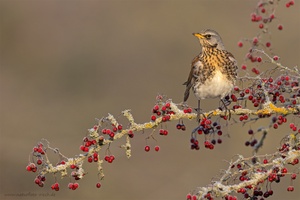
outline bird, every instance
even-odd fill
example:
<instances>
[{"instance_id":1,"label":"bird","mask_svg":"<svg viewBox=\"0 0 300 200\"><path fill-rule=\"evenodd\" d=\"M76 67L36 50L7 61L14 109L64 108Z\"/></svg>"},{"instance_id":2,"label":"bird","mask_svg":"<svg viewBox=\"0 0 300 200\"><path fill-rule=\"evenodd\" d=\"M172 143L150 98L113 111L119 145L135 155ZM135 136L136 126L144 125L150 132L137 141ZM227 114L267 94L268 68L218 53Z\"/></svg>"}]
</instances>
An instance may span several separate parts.
<instances>
[{"instance_id":1,"label":"bird","mask_svg":"<svg viewBox=\"0 0 300 200\"><path fill-rule=\"evenodd\" d=\"M193 33L194 36L198 38L201 46L201 50L199 54L192 60L190 72L187 81L183 84L187 86L184 93L184 104L188 100L191 88L198 101L198 114L197 118L200 122L200 100L205 99L215 98L219 98L223 103L227 112L228 109L224 101L225 97L230 94L234 87L237 76L237 62L233 55L225 49L221 36L215 31L210 29L206 29L198 33Z\"/></svg>"}]
</instances>

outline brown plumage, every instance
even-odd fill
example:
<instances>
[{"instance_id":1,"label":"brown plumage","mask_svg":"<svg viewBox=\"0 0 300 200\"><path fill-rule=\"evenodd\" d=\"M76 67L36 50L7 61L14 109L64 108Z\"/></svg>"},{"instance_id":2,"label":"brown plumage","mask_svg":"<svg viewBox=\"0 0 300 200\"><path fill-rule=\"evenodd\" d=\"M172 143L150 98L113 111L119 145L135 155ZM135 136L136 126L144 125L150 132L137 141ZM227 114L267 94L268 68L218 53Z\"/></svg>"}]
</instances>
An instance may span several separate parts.
<instances>
[{"instance_id":1,"label":"brown plumage","mask_svg":"<svg viewBox=\"0 0 300 200\"><path fill-rule=\"evenodd\" d=\"M237 74L237 63L235 59L231 53L226 50L222 42L221 38L217 32L209 29L197 33L192 34L198 38L202 47L202 50L199 55L194 58L191 65L191 70L188 79L184 84L186 88L184 95L184 102L186 102L189 96L190 90L192 87L193 92L198 100L202 99L211 98L218 98L222 99L231 92L234 86L236 80Z\"/></svg>"}]
</instances>

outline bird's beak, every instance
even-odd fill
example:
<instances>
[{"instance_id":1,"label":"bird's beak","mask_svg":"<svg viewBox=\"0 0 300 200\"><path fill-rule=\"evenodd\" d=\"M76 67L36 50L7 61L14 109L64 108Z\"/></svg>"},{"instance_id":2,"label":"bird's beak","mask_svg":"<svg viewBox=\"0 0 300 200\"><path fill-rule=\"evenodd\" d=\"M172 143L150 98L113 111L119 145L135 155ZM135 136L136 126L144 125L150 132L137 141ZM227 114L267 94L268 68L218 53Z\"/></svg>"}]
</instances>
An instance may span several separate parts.
<instances>
[{"instance_id":1,"label":"bird's beak","mask_svg":"<svg viewBox=\"0 0 300 200\"><path fill-rule=\"evenodd\" d=\"M204 36L202 34L198 33L193 33L193 35L200 39L204 38Z\"/></svg>"}]
</instances>

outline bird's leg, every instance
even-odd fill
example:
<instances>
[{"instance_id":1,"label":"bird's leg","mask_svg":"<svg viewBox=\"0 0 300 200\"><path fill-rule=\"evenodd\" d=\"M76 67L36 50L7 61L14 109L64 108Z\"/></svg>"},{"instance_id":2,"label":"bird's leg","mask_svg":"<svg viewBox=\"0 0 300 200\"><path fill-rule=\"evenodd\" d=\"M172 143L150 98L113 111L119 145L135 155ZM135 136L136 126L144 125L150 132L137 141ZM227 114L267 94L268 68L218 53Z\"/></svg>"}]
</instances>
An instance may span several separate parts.
<instances>
[{"instance_id":1,"label":"bird's leg","mask_svg":"<svg viewBox=\"0 0 300 200\"><path fill-rule=\"evenodd\" d=\"M198 100L198 107L196 108L197 114L197 122L200 123L200 119L201 119L200 115L202 115L202 118L205 118L205 116L201 111L200 104L200 100Z\"/></svg>"},{"instance_id":2,"label":"bird's leg","mask_svg":"<svg viewBox=\"0 0 300 200\"><path fill-rule=\"evenodd\" d=\"M200 123L200 100L198 100L197 114L197 122Z\"/></svg>"}]
</instances>

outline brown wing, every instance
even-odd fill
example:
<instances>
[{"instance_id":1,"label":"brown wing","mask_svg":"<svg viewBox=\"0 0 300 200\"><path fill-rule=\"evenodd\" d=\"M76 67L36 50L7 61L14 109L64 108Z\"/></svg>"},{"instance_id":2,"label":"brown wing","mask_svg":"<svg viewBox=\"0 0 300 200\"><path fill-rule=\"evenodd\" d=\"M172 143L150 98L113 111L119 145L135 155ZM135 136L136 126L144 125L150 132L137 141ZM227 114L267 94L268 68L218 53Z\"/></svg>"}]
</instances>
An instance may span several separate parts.
<instances>
[{"instance_id":1,"label":"brown wing","mask_svg":"<svg viewBox=\"0 0 300 200\"><path fill-rule=\"evenodd\" d=\"M228 65L226 69L227 71L228 77L232 79L234 82L237 76L237 71L238 69L237 62L233 55L229 52L227 52L227 56L230 61L231 61Z\"/></svg>"},{"instance_id":2,"label":"brown wing","mask_svg":"<svg viewBox=\"0 0 300 200\"><path fill-rule=\"evenodd\" d=\"M184 95L184 102L186 102L189 96L191 87L194 85L195 79L198 75L199 71L199 65L196 65L196 63L200 61L199 58L199 56L196 56L193 60L191 64L191 68L188 79L183 85L186 85L186 89Z\"/></svg>"}]
</instances>

